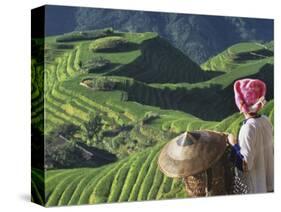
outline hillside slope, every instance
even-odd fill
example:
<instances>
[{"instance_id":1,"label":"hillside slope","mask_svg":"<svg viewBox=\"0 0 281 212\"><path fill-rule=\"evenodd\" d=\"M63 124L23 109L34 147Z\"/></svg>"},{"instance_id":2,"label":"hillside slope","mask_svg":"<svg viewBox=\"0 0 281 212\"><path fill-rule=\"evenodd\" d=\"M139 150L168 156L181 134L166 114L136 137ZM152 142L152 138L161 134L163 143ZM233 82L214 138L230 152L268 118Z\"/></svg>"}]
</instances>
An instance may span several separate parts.
<instances>
[{"instance_id":1,"label":"hillside slope","mask_svg":"<svg viewBox=\"0 0 281 212\"><path fill-rule=\"evenodd\" d=\"M187 82L192 83L197 82L204 81L221 74L219 72L215 73L202 71L200 67L181 52L177 49L172 46L164 39L159 37L155 37L154 39L147 40L140 45L141 54L136 60L129 64L114 72L110 73L112 75L118 75L131 77L137 80L149 83L174 83Z\"/></svg>"},{"instance_id":2,"label":"hillside slope","mask_svg":"<svg viewBox=\"0 0 281 212\"><path fill-rule=\"evenodd\" d=\"M132 155L118 162L98 168L90 168L63 170L48 171L46 175L46 194L34 193L33 198L41 199L46 195L46 206L65 205L88 204L111 202L136 201L161 199L182 198L187 197L185 192L183 183L181 179L173 179L163 175L157 167L157 161L160 149L168 140L163 140L154 147L149 148L141 152ZM205 126L202 124L195 126L190 125L185 130L194 130L205 129L231 132L235 134L238 132L239 124L242 120L242 116L237 113L220 122ZM263 114L269 116L273 124L273 102L270 102L263 110ZM33 170L34 175L40 175L40 170ZM37 177L37 181L33 182L34 186L42 181ZM183 123L178 124L182 126Z\"/></svg>"},{"instance_id":3,"label":"hillside slope","mask_svg":"<svg viewBox=\"0 0 281 212\"><path fill-rule=\"evenodd\" d=\"M158 33L158 34L171 42L174 46L190 56L191 59L200 64L204 62L210 57L224 50L233 44L248 41L269 41L273 39L273 20L263 19L252 19L236 17L209 16L201 15L185 14L165 13L142 11L119 10L91 8L79 8L76 14L77 30L85 30L109 27L109 24L123 31L136 32L140 32L149 31Z\"/></svg>"},{"instance_id":4,"label":"hillside slope","mask_svg":"<svg viewBox=\"0 0 281 212\"><path fill-rule=\"evenodd\" d=\"M226 50L219 54L209 59L203 64L201 66L204 70L213 71L221 70L222 71L227 72L231 71L247 62L253 62L264 59L272 57L274 53L273 54L273 49L269 48L274 44L272 42L263 44L254 42L249 42L247 43L242 43L236 44L226 49Z\"/></svg>"},{"instance_id":5,"label":"hillside slope","mask_svg":"<svg viewBox=\"0 0 281 212\"><path fill-rule=\"evenodd\" d=\"M124 201L186 197L181 180L173 180L164 176L157 167L156 161L160 148L170 139L180 133L189 130L205 129L237 133L243 117L237 112L233 96L233 85L234 81L241 78L250 77L260 78L268 84L267 100L269 101L262 113L267 114L272 122L274 118L273 77L273 54L265 57L249 57L249 53L256 49L256 44L250 44L245 48L245 44L241 44L243 51L236 52L239 57L243 52L243 57L227 70L204 70L182 53L156 34L148 32L144 33L126 33L109 29L68 33L63 35L47 37L44 49L45 54L44 61L33 58L32 63L32 126L37 128L47 136L56 136L56 130L65 125L78 127L80 131L76 132L72 139L89 146L104 150L116 156L117 162L99 166L94 165L88 168L82 168L78 165L69 169L50 170L46 167L46 175L38 169L33 169L32 176L32 197L34 201L45 203L49 206ZM101 118L99 133L100 139L87 139L81 130L92 118L97 116ZM216 66L218 56L208 62L216 67L222 66ZM42 193L44 176L46 179L46 193ZM273 42L267 45L269 50L273 51ZM230 49L239 48L239 44Z\"/></svg>"},{"instance_id":6,"label":"hillside slope","mask_svg":"<svg viewBox=\"0 0 281 212\"><path fill-rule=\"evenodd\" d=\"M204 79L211 71L201 71L196 64L153 33L118 33L117 35L124 38L140 47L132 51L115 52L113 48L110 52L92 52L89 47L93 41L87 40L63 43L55 41L58 37L50 37L46 39L45 71L46 75L45 88L45 131L48 132L65 123L71 123L79 126L90 119L89 113L101 113L109 131L113 130L112 126L116 127L128 124L135 124L145 117L148 112L159 114L160 118L166 114L171 117L181 117L187 120L202 119L212 121L220 121L237 111L234 102L232 86L235 80L244 77L256 77L265 81L268 86L267 100L273 99L273 56L240 62L232 70L203 82L193 83L179 83L184 79ZM106 76L110 81L117 79L116 86L113 90L93 90L80 85L84 78L97 79L98 76ZM118 65L89 73L85 72L79 63L85 64L93 58L103 57L112 63ZM43 108L41 103L36 106L36 101L33 101L33 120L42 120L41 112ZM166 46L169 51L165 51L164 58L156 56L148 62L139 58L146 58L141 49L144 48L148 55L159 54ZM187 70L179 68L181 74L173 74L173 66L177 67L178 62L195 68ZM154 78L158 66L153 68L153 64L163 64L163 71L159 73L158 77ZM135 80L139 78L150 82L165 81L180 81L176 83L151 83ZM131 75L134 79L126 78L116 79L116 75ZM143 69L137 69L138 65L145 67L149 71L142 73ZM150 137L137 136L139 140L146 140ZM34 100L38 92L33 88ZM155 44L163 45L162 49L154 46ZM34 63L34 67L40 67L40 63ZM135 129L138 135L140 130Z\"/></svg>"}]
</instances>

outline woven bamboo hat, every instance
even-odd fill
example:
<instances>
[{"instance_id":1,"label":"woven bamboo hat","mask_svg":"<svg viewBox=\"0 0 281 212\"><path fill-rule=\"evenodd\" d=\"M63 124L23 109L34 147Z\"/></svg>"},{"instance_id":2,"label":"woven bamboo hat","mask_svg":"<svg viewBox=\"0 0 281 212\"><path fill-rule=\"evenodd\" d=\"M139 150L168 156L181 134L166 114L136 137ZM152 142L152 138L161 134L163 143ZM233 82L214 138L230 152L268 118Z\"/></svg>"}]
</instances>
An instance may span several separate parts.
<instances>
[{"instance_id":1,"label":"woven bamboo hat","mask_svg":"<svg viewBox=\"0 0 281 212\"><path fill-rule=\"evenodd\" d=\"M220 159L224 152L226 148L227 144L227 136L222 133L210 131L196 131L192 132L186 132L173 139L164 146L160 153L158 160L158 164L161 171L165 174L170 177L185 177L198 174L199 173L206 170L214 164Z\"/></svg>"}]
</instances>

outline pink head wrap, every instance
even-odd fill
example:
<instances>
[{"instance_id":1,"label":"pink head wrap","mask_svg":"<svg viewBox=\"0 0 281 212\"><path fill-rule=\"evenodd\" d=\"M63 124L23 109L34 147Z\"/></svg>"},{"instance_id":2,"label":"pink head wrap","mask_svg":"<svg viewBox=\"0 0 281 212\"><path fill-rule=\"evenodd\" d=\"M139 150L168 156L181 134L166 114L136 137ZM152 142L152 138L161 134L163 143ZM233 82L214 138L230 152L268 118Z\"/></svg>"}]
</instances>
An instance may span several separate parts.
<instances>
[{"instance_id":1,"label":"pink head wrap","mask_svg":"<svg viewBox=\"0 0 281 212\"><path fill-rule=\"evenodd\" d=\"M240 80L237 80L234 84L235 101L238 108L239 108L240 112L251 113L255 113L259 111L264 105L266 103L265 98L266 90L266 86L264 82L260 80L256 79L244 79Z\"/></svg>"}]
</instances>

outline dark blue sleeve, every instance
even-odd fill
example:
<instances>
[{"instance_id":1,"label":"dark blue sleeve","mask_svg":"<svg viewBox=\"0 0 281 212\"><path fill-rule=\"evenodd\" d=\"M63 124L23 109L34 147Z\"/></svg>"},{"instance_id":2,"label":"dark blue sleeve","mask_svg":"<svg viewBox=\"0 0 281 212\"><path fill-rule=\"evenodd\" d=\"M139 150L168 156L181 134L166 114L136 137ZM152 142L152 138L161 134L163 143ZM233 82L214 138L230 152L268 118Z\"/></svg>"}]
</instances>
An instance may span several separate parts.
<instances>
[{"instance_id":1,"label":"dark blue sleeve","mask_svg":"<svg viewBox=\"0 0 281 212\"><path fill-rule=\"evenodd\" d=\"M240 151L241 148L240 148L239 144L234 144L236 145L232 146L231 153L231 157L235 165L239 170L243 171L243 158L244 158Z\"/></svg>"}]
</instances>

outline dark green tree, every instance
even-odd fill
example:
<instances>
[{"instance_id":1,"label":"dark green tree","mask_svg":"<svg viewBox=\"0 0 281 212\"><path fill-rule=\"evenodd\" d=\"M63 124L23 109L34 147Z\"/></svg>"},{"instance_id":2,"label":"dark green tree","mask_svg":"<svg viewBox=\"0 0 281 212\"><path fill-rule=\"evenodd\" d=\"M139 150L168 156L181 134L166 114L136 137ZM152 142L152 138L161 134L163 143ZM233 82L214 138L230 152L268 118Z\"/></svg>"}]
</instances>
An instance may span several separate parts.
<instances>
[{"instance_id":1,"label":"dark green tree","mask_svg":"<svg viewBox=\"0 0 281 212\"><path fill-rule=\"evenodd\" d=\"M81 127L81 136L84 141L86 141L87 145L90 145L94 140L94 142L98 142L100 139L100 132L103 126L102 119L100 115L101 114L96 114L98 115L91 115L91 117L88 122L84 122Z\"/></svg>"}]
</instances>

